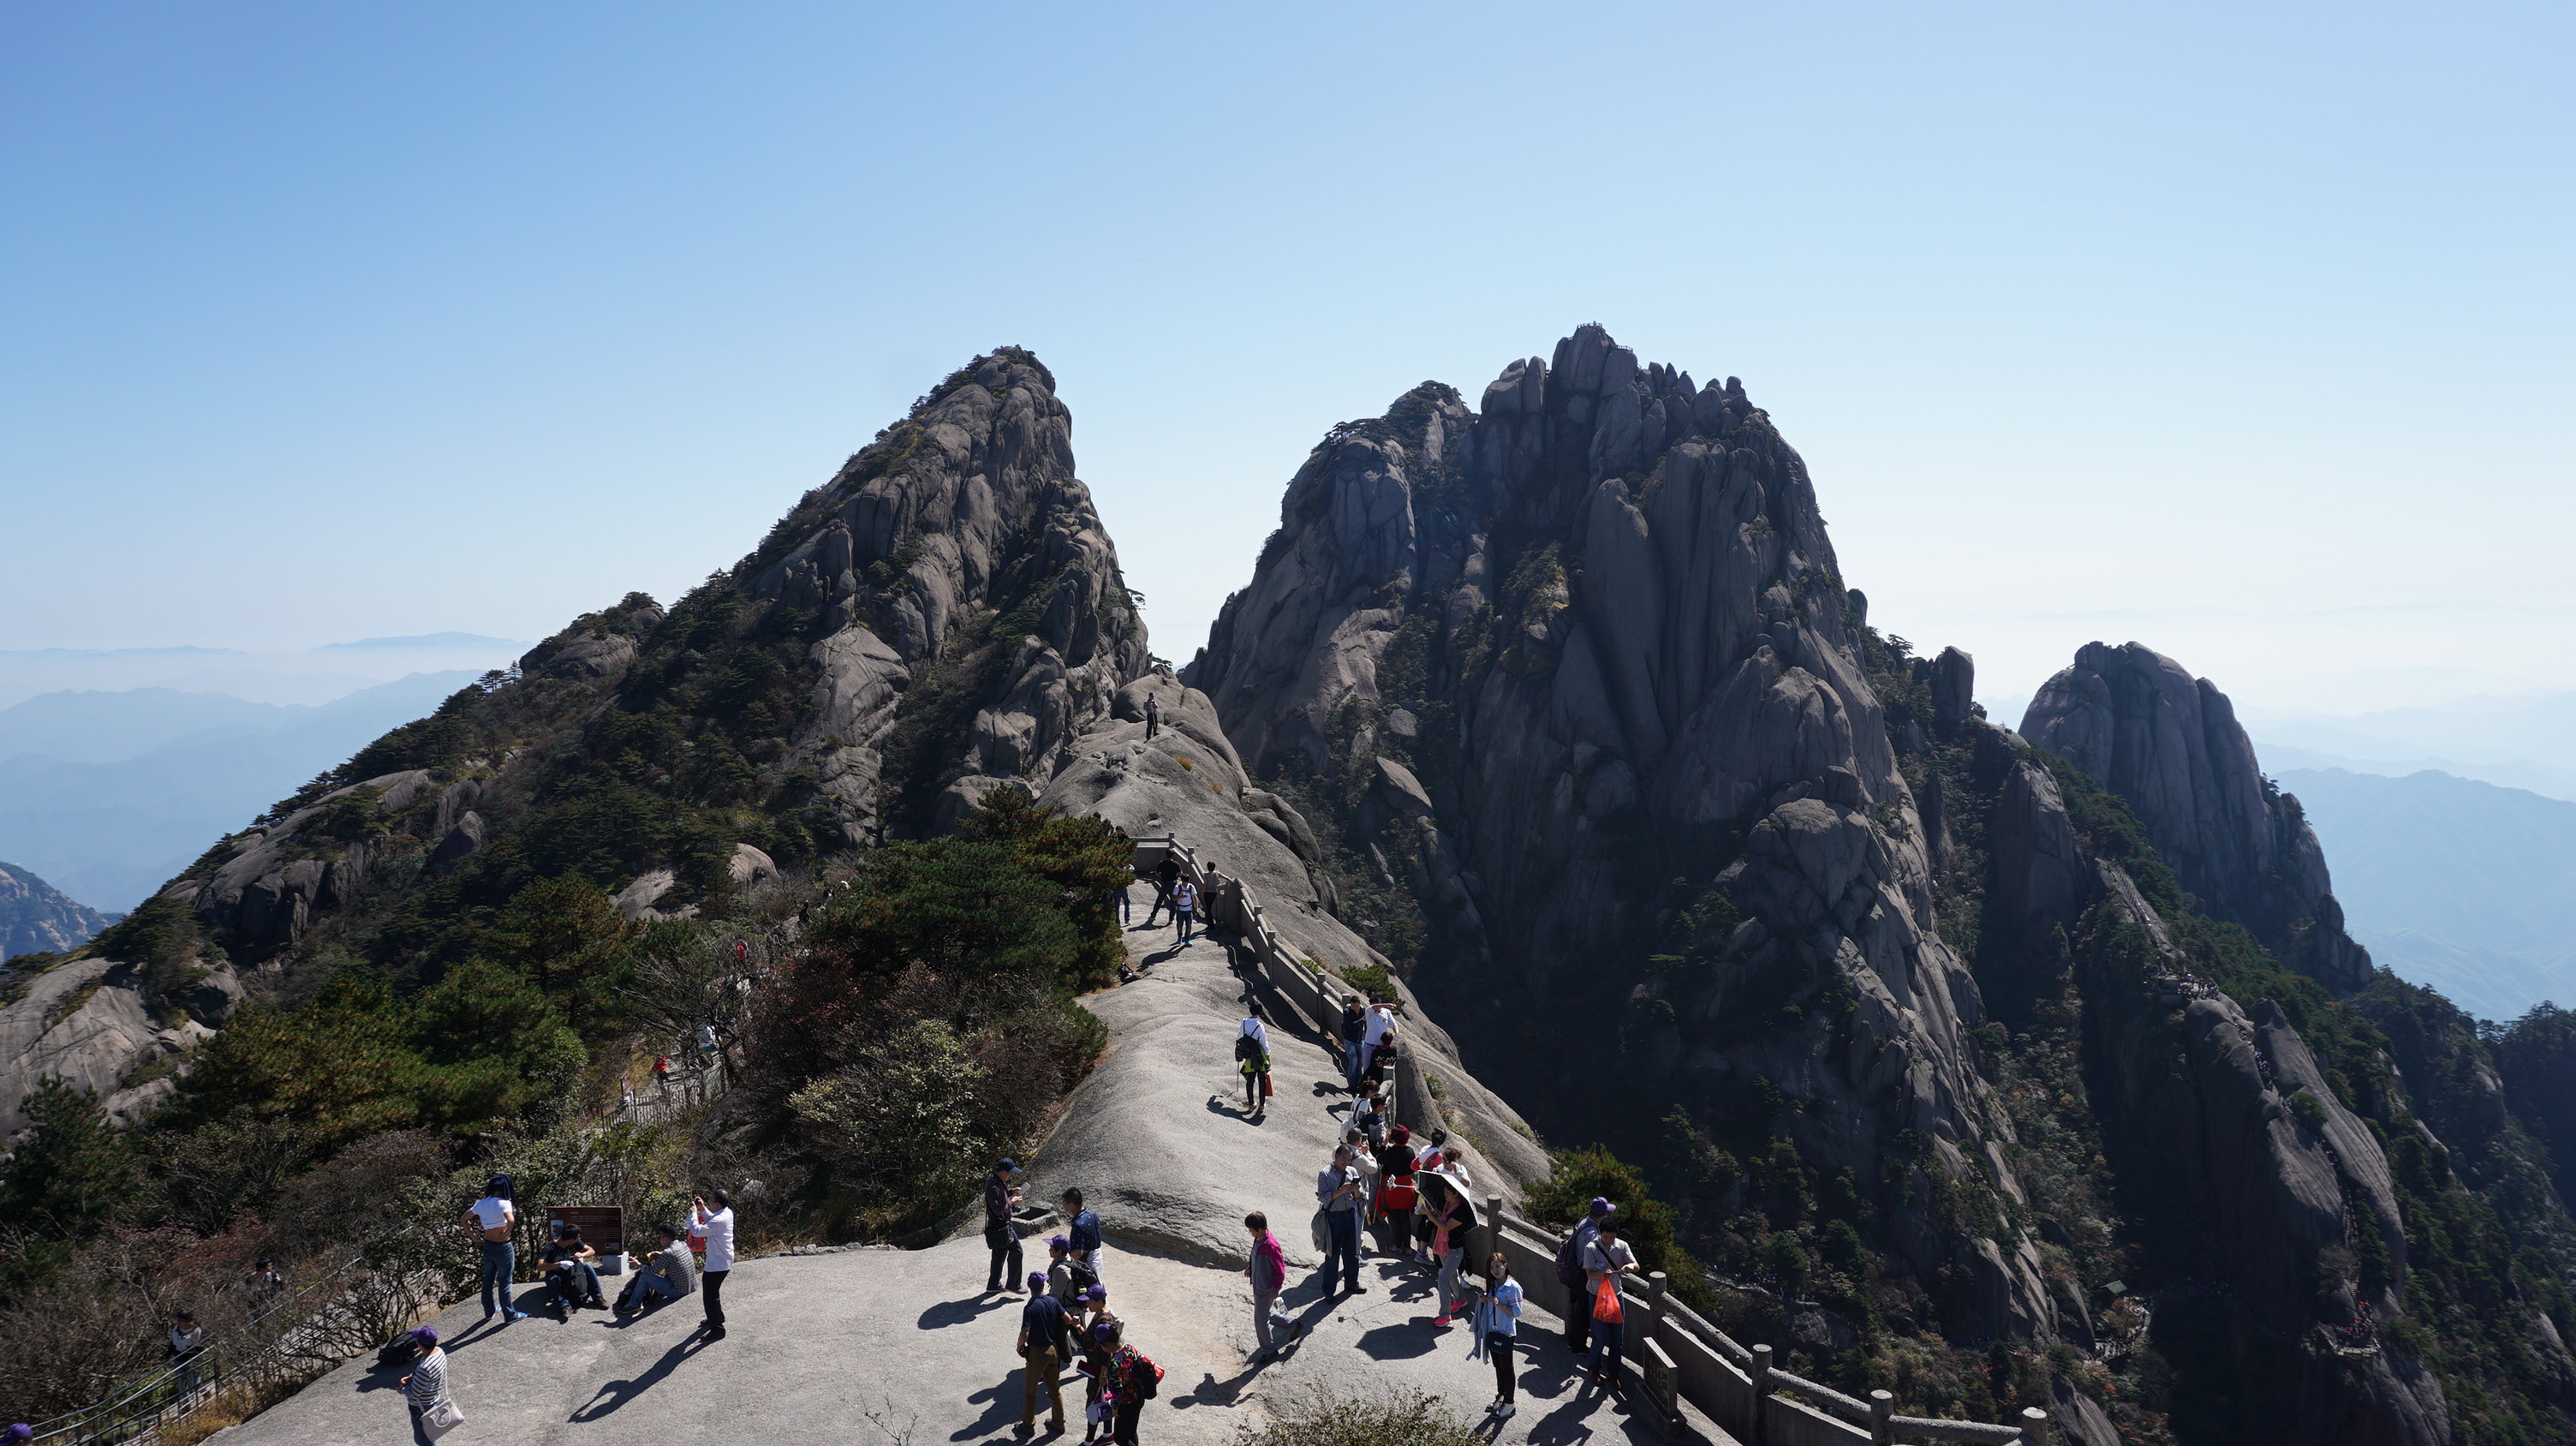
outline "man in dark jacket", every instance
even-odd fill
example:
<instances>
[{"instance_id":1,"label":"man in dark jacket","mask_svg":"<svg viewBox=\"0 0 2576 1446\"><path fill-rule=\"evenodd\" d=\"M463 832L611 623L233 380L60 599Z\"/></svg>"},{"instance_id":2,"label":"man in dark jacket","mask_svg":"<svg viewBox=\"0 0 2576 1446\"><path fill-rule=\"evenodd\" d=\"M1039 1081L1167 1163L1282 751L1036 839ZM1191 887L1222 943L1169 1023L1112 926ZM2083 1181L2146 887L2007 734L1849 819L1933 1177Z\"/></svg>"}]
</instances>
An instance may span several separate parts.
<instances>
[{"instance_id":1,"label":"man in dark jacket","mask_svg":"<svg viewBox=\"0 0 2576 1446\"><path fill-rule=\"evenodd\" d=\"M1019 1289L1024 1258L1022 1246L1011 1219L1022 1197L1010 1178L1019 1171L1014 1159L1001 1158L986 1178L984 1192L985 1240L991 1252L986 1294Z\"/></svg>"},{"instance_id":2,"label":"man in dark jacket","mask_svg":"<svg viewBox=\"0 0 2576 1446\"><path fill-rule=\"evenodd\" d=\"M1047 1291L1047 1275L1033 1273L1026 1281L1031 1297L1024 1309L1016 1347L1024 1363L1023 1418L1015 1432L1023 1439L1034 1435L1037 1398L1042 1385L1051 1406L1050 1432L1062 1433L1066 1426L1060 1372L1072 1354L1069 1320L1063 1303Z\"/></svg>"},{"instance_id":3,"label":"man in dark jacket","mask_svg":"<svg viewBox=\"0 0 2576 1446\"><path fill-rule=\"evenodd\" d=\"M1368 1013L1357 995L1346 995L1343 1001L1341 1035L1344 1045L1346 1082L1353 1093L1357 1092L1366 1061L1366 1038L1368 1030Z\"/></svg>"}]
</instances>

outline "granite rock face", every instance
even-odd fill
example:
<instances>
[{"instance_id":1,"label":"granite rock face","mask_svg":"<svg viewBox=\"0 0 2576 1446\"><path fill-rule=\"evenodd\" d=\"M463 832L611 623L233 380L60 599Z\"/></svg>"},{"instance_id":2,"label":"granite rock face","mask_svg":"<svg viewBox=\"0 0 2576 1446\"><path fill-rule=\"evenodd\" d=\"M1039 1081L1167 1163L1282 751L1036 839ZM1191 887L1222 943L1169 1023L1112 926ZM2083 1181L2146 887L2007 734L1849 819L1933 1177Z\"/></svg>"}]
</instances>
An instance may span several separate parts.
<instances>
[{"instance_id":1,"label":"granite rock face","mask_svg":"<svg viewBox=\"0 0 2576 1446\"><path fill-rule=\"evenodd\" d=\"M967 780L1048 777L1063 763L1080 733L1104 719L1119 688L1147 670L1146 638L1109 540L1073 465L1070 411L1053 395L1053 375L1030 354L1008 349L981 359L946 382L887 442L863 452L781 524L772 541L800 540L750 577L749 593L821 618L827 631L809 652L816 674L809 715L789 740L794 762L815 768L855 847L883 833L933 828L956 809L936 801L951 788L960 800L987 785ZM926 681L942 694L938 736L926 746L898 742L907 691Z\"/></svg>"},{"instance_id":2,"label":"granite rock face","mask_svg":"<svg viewBox=\"0 0 2576 1446\"><path fill-rule=\"evenodd\" d=\"M2179 663L2135 642L2116 647L2096 641L2079 650L2072 666L2053 676L2030 701L2020 732L2032 742L2074 763L2131 806L2161 854L2210 916L2242 925L2285 962L2338 991L2358 990L2373 974L2368 952L2347 935L2321 848L2294 796L2282 794L2265 778L2227 697L2208 679L2195 679Z\"/></svg>"},{"instance_id":3,"label":"granite rock face","mask_svg":"<svg viewBox=\"0 0 2576 1446\"><path fill-rule=\"evenodd\" d=\"M62 894L33 873L19 866L0 863L0 960L29 953L67 951L80 945L110 924L108 917Z\"/></svg>"},{"instance_id":4,"label":"granite rock face","mask_svg":"<svg viewBox=\"0 0 2576 1446\"><path fill-rule=\"evenodd\" d=\"M1448 387L1425 383L1377 419L1334 429L1289 484L1280 529L1183 677L1210 697L1251 770L1327 800L1382 889L1417 906L1431 939L1415 981L1477 1061L1508 1051L1526 1108L1543 1130L1569 1127L1584 1075L1609 1050L1685 1107L1717 1107L1765 1081L1785 1099L1776 1124L1821 1171L1875 1175L1900 1132L1931 1143L1885 1201L1901 1257L1919 1277L1972 1278L1976 1322L1987 1334L2052 1337L2058 1314L2029 1250L1940 1228L1937 1176L1972 1175L2013 1193L2004 1125L1967 1063L1963 1032L1982 1021L1977 983L1934 928L1927 832L1854 647L1859 607L1845 592L1804 465L1734 379L1702 386L1584 326L1553 352L1510 364L1472 410ZM1726 934L1682 941L1707 969L1649 970L1703 889L1732 899ZM1753 1027L1755 1015L1809 1000L1796 1028Z\"/></svg>"}]
</instances>

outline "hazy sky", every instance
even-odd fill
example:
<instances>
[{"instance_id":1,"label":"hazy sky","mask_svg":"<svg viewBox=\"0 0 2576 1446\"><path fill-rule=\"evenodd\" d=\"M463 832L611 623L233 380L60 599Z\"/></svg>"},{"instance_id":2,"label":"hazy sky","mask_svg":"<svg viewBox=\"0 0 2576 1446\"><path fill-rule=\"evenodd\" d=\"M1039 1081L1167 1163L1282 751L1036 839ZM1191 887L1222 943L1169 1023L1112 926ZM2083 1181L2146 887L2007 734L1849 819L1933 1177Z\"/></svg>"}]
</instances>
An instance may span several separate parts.
<instances>
[{"instance_id":1,"label":"hazy sky","mask_svg":"<svg viewBox=\"0 0 2576 1446\"><path fill-rule=\"evenodd\" d=\"M1848 577L1886 628L1979 653L1985 694L2024 693L2086 638L2145 639L2255 703L2576 683L2571 487L2576 15L2566 6L1002 6L227 4L0 8L0 648L191 643L262 649L448 628L533 639L634 587L668 598L750 548L777 515L951 367L1001 342L1036 348L1076 413L1079 458L1165 655L1186 660L1276 519L1280 488L1321 431L1433 376L1474 393L1506 363L1595 318L1645 358L1744 381L1810 461Z\"/></svg>"}]
</instances>

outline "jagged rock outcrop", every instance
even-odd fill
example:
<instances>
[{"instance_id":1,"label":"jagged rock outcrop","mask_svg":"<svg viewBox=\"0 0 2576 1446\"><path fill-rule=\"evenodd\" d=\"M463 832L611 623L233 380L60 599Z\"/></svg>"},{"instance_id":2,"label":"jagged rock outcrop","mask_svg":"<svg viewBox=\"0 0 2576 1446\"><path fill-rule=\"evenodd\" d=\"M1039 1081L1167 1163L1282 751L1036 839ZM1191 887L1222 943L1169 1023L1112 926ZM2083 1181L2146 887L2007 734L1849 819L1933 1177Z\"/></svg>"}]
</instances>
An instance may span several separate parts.
<instances>
[{"instance_id":1,"label":"jagged rock outcrop","mask_svg":"<svg viewBox=\"0 0 2576 1446\"><path fill-rule=\"evenodd\" d=\"M1977 984L1934 929L1926 832L1855 649L1857 608L1845 593L1804 466L1734 379L1701 387L1585 326L1542 359L1512 362L1471 413L1450 388L1425 383L1379 418L1334 429L1290 483L1279 530L1184 677L1209 695L1253 772L1332 806L1353 854L1389 893L1409 897L1434 935L1416 982L1477 1059L1508 1053L1534 1120L1597 1134L1605 1122L1566 1113L1610 1055L1689 1107L1737 1108L1751 1091L1776 1090L1776 1120L1818 1169L1877 1178L1900 1133L1925 1142L1920 1164L1888 1182L1885 1203L1899 1255L1921 1278L1973 1278L1971 1315L1987 1333L2049 1337L2057 1315L2027 1244L1945 1228L1936 1199L1945 1178L2011 1193L2017 1187L1961 1035L1981 1020ZM1692 930L1677 949L1704 967L1651 970L1648 956ZM1686 923L1683 912L1704 892L1726 900Z\"/></svg>"},{"instance_id":2,"label":"jagged rock outcrop","mask_svg":"<svg viewBox=\"0 0 2576 1446\"><path fill-rule=\"evenodd\" d=\"M2366 1351L2338 1352L2332 1334L2365 1302L2383 1324L2402 1314L2409 1247L2386 1155L2373 1131L2341 1103L2301 1036L2277 1004L2264 1000L2251 1016L2231 998L2195 980L2161 918L2117 864L2100 862L2108 920L2134 925L2150 943L2149 958L2103 950L2090 964L2088 1031L2113 1097L2105 1103L2145 1157L2135 1163L2181 1197L2199 1228L2198 1251L2218 1268L2206 1290L2227 1326L2229 1349L2245 1379L2267 1382L2269 1399L2248 1404L2250 1420L2273 1419L2297 1440L2321 1443L2437 1443L2451 1439L2445 1395L2414 1354L2380 1338ZM2383 1279L2364 1280L2361 1261L2385 1261Z\"/></svg>"},{"instance_id":3,"label":"jagged rock outcrop","mask_svg":"<svg viewBox=\"0 0 2576 1446\"><path fill-rule=\"evenodd\" d=\"M2073 665L2050 678L2028 705L2020 732L2033 743L2070 760L2128 803L2205 914L2246 928L2285 962L2339 991L2367 984L2373 970L2367 952L2347 935L2320 845L2293 796L2280 794L2261 773L2252 747L2225 694L2207 679L2195 679L2177 662L2135 642L2116 647L2096 641L2079 649Z\"/></svg>"},{"instance_id":4,"label":"jagged rock outcrop","mask_svg":"<svg viewBox=\"0 0 2576 1446\"><path fill-rule=\"evenodd\" d=\"M809 721L791 740L792 761L815 767L855 846L885 827L924 829L942 820L935 801L943 792L958 803L995 779L1050 776L1081 733L1105 716L1117 688L1146 670L1145 632L1121 581L1114 550L1074 469L1068 409L1053 395L1053 376L1031 354L1005 349L958 373L880 446L861 453L826 486L804 499L762 552L800 538L750 577L749 593L819 617L827 631L809 654L817 670ZM904 699L929 682L938 718L909 710L924 739L900 737Z\"/></svg>"},{"instance_id":5,"label":"jagged rock outcrop","mask_svg":"<svg viewBox=\"0 0 2576 1446\"><path fill-rule=\"evenodd\" d=\"M32 872L18 866L0 863L0 960L23 954L70 951L88 940L111 923L108 917L64 895Z\"/></svg>"}]
</instances>

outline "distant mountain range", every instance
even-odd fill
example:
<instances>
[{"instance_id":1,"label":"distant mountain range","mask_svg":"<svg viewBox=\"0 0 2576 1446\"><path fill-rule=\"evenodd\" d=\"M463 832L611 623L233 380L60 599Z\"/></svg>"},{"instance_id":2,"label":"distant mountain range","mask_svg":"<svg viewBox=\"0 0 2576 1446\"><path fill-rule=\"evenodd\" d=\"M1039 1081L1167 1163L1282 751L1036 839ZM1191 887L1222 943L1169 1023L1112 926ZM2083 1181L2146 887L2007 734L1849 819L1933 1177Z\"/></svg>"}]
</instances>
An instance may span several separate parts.
<instances>
[{"instance_id":1,"label":"distant mountain range","mask_svg":"<svg viewBox=\"0 0 2576 1446\"><path fill-rule=\"evenodd\" d=\"M2464 1008L2487 1018L2512 1019L2543 1000L2576 1004L2576 803L2429 770L2395 778L2340 769L2292 769L2275 775L2283 788L2299 797L2323 844L2352 934L2401 977L2436 987Z\"/></svg>"},{"instance_id":2,"label":"distant mountain range","mask_svg":"<svg viewBox=\"0 0 2576 1446\"><path fill-rule=\"evenodd\" d=\"M113 917L88 908L52 887L30 870L0 862L0 960L38 952L61 952L85 942L113 922Z\"/></svg>"},{"instance_id":3,"label":"distant mountain range","mask_svg":"<svg viewBox=\"0 0 2576 1446\"><path fill-rule=\"evenodd\" d=\"M0 856L18 860L73 898L96 909L127 911L221 836L387 729L424 715L477 674L455 670L415 674L316 705L275 704L163 687L42 694L0 710Z\"/></svg>"},{"instance_id":4,"label":"distant mountain range","mask_svg":"<svg viewBox=\"0 0 2576 1446\"><path fill-rule=\"evenodd\" d=\"M190 646L108 649L51 648L0 652L0 708L7 708L41 694L60 691L121 691L158 687L194 693L218 693L254 702L320 704L412 674L461 670L476 673L510 664L527 644L461 631L412 636L370 638L281 653Z\"/></svg>"}]
</instances>

